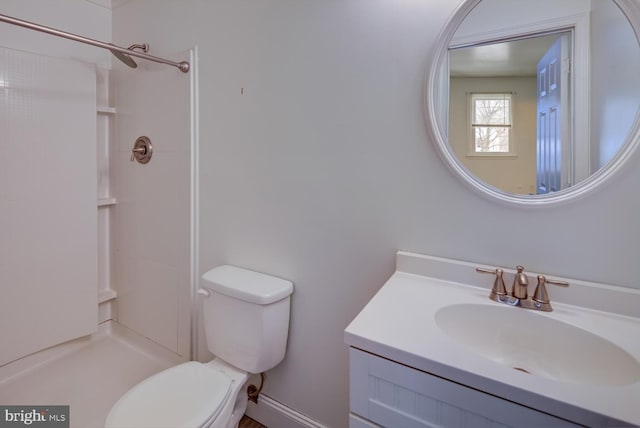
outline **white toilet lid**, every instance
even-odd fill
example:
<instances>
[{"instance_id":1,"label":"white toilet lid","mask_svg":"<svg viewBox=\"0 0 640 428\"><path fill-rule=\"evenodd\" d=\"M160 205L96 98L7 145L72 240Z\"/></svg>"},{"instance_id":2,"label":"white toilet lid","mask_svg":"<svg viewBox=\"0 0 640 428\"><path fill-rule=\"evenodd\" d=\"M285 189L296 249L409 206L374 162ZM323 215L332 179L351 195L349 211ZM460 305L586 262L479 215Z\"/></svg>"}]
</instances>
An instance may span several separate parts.
<instances>
[{"instance_id":1,"label":"white toilet lid","mask_svg":"<svg viewBox=\"0 0 640 428\"><path fill-rule=\"evenodd\" d=\"M199 427L216 416L230 393L231 379L223 373L198 362L187 362L160 372L139 383L122 396L110 411L105 424L107 428L125 427L130 428L160 428Z\"/></svg>"}]
</instances>

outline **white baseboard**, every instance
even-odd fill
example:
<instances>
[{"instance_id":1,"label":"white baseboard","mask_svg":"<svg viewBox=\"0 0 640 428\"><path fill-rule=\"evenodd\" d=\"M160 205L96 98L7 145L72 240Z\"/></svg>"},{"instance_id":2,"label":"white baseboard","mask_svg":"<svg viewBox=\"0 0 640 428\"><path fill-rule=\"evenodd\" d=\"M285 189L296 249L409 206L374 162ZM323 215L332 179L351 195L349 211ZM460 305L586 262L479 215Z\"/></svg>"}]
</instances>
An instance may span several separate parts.
<instances>
[{"instance_id":1,"label":"white baseboard","mask_svg":"<svg viewBox=\"0 0 640 428\"><path fill-rule=\"evenodd\" d=\"M259 422L269 428L327 428L327 427L267 396L261 393L258 400L258 404L250 402L248 404L246 414L251 418Z\"/></svg>"}]
</instances>

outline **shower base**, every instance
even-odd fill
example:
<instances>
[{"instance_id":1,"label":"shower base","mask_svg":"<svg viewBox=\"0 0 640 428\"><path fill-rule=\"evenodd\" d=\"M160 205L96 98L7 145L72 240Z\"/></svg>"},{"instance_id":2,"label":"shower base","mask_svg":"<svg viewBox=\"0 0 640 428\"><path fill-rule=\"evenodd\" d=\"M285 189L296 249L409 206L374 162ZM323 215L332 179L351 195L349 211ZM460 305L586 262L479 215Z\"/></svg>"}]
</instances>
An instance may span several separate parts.
<instances>
[{"instance_id":1,"label":"shower base","mask_svg":"<svg viewBox=\"0 0 640 428\"><path fill-rule=\"evenodd\" d=\"M155 373L186 360L147 339L114 322L107 322L100 325L97 333L37 353L0 367L0 405L70 405L70 427L75 428L103 428L106 416L112 406L124 392L143 379Z\"/></svg>"}]
</instances>

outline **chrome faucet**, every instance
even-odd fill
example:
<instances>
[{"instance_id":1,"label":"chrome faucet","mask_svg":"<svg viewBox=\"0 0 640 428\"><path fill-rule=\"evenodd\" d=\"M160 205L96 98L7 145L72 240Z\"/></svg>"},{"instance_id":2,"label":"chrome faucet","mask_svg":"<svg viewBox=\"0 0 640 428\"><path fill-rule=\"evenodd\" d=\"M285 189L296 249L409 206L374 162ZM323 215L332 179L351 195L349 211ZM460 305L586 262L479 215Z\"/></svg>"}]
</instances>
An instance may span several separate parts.
<instances>
[{"instance_id":1,"label":"chrome faucet","mask_svg":"<svg viewBox=\"0 0 640 428\"><path fill-rule=\"evenodd\" d=\"M529 298L527 289L529 282L523 266L517 266L512 286L511 293L508 293L503 278L503 270L499 268L494 269L476 268L476 272L493 274L496 276L489 298L494 301L512 306L519 306L528 309L538 310L548 312L552 311L552 309L545 284L551 284L566 287L570 286L568 282L548 279L542 275L537 275L538 283L532 298Z\"/></svg>"}]
</instances>

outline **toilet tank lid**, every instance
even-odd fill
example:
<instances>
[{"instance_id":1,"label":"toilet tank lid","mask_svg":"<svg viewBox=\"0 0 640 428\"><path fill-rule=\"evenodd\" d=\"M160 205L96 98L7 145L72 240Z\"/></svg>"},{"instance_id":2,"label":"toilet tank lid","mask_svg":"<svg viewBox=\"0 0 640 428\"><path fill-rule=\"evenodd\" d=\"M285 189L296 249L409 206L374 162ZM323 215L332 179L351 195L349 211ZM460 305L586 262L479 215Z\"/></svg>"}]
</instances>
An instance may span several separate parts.
<instances>
[{"instance_id":1,"label":"toilet tank lid","mask_svg":"<svg viewBox=\"0 0 640 428\"><path fill-rule=\"evenodd\" d=\"M201 276L204 281L203 287L225 295L252 303L264 305L276 302L285 298L291 295L293 291L293 284L289 281L269 275L233 266L229 265L224 265L213 268Z\"/></svg>"}]
</instances>

